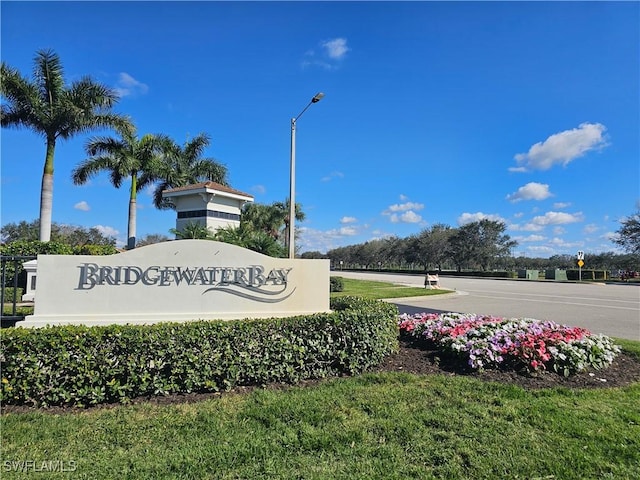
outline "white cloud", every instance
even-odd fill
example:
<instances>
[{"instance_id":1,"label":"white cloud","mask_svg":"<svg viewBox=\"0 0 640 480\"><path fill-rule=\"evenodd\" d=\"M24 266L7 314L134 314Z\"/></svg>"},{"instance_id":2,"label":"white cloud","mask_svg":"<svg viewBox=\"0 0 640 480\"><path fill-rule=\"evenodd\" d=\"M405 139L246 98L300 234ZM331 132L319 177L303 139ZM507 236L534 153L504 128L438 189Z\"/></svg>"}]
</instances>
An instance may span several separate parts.
<instances>
[{"instance_id":1,"label":"white cloud","mask_svg":"<svg viewBox=\"0 0 640 480\"><path fill-rule=\"evenodd\" d=\"M584 226L583 231L586 234L591 234L596 232L600 229L599 228L596 224L589 224Z\"/></svg>"},{"instance_id":2,"label":"white cloud","mask_svg":"<svg viewBox=\"0 0 640 480\"><path fill-rule=\"evenodd\" d=\"M338 171L335 171L321 178L321 181L326 182L330 181L335 178L344 178L344 174L343 173Z\"/></svg>"},{"instance_id":3,"label":"white cloud","mask_svg":"<svg viewBox=\"0 0 640 480\"><path fill-rule=\"evenodd\" d=\"M513 237L514 240L525 243L528 242L538 242L543 241L547 238L545 236L539 235L531 234L533 235L525 236L527 237L517 236Z\"/></svg>"},{"instance_id":4,"label":"white cloud","mask_svg":"<svg viewBox=\"0 0 640 480\"><path fill-rule=\"evenodd\" d=\"M354 217L344 216L340 221L340 223L345 224L353 223L357 222L357 219Z\"/></svg>"},{"instance_id":5,"label":"white cloud","mask_svg":"<svg viewBox=\"0 0 640 480\"><path fill-rule=\"evenodd\" d=\"M533 218L532 223L535 225L543 226L552 225L560 225L580 222L584 220L582 212L571 214L563 212L557 212L551 211L542 216L537 216Z\"/></svg>"},{"instance_id":6,"label":"white cloud","mask_svg":"<svg viewBox=\"0 0 640 480\"><path fill-rule=\"evenodd\" d=\"M553 208L558 209L568 208L572 204L569 202L557 202L553 204Z\"/></svg>"},{"instance_id":7,"label":"white cloud","mask_svg":"<svg viewBox=\"0 0 640 480\"><path fill-rule=\"evenodd\" d=\"M100 225L95 225L94 228L95 228L103 235L108 237L112 237L116 238L119 234L119 231L113 227Z\"/></svg>"},{"instance_id":8,"label":"white cloud","mask_svg":"<svg viewBox=\"0 0 640 480\"><path fill-rule=\"evenodd\" d=\"M529 246L528 245L527 250L535 254L543 256L550 256L556 253L556 251L552 248L548 246L542 246L538 245L540 246Z\"/></svg>"},{"instance_id":9,"label":"white cloud","mask_svg":"<svg viewBox=\"0 0 640 480\"><path fill-rule=\"evenodd\" d=\"M583 242L568 242L561 238L555 237L548 243L557 247L570 248L575 247L579 247L583 246Z\"/></svg>"},{"instance_id":10,"label":"white cloud","mask_svg":"<svg viewBox=\"0 0 640 480\"><path fill-rule=\"evenodd\" d=\"M408 202L401 204L394 204L388 207L382 214L388 215L394 212L402 212L412 210L420 210L424 209L424 204L412 202Z\"/></svg>"},{"instance_id":11,"label":"white cloud","mask_svg":"<svg viewBox=\"0 0 640 480\"><path fill-rule=\"evenodd\" d=\"M411 210L409 210L399 215L395 213L390 215L390 221L393 223L418 223L422 221L422 217Z\"/></svg>"},{"instance_id":12,"label":"white cloud","mask_svg":"<svg viewBox=\"0 0 640 480\"><path fill-rule=\"evenodd\" d=\"M565 166L577 158L581 157L591 150L604 148L607 144L606 127L598 123L582 123L579 127L554 134L549 137L543 142L539 142L533 145L527 153L519 153L514 156L518 166L510 168L509 171L520 172L535 170L547 170L557 164Z\"/></svg>"},{"instance_id":13,"label":"white cloud","mask_svg":"<svg viewBox=\"0 0 640 480\"><path fill-rule=\"evenodd\" d=\"M487 219L493 221L498 221L506 223L503 218L496 214L486 214L482 212L471 213L465 212L459 216L457 221L459 226L461 226L470 223L479 221L483 219Z\"/></svg>"},{"instance_id":14,"label":"white cloud","mask_svg":"<svg viewBox=\"0 0 640 480\"><path fill-rule=\"evenodd\" d=\"M514 193L507 195L506 199L514 203L523 200L543 200L552 196L551 192L549 190L549 185L533 182L531 182L521 187Z\"/></svg>"},{"instance_id":15,"label":"white cloud","mask_svg":"<svg viewBox=\"0 0 640 480\"><path fill-rule=\"evenodd\" d=\"M74 205L74 209L80 210L83 211L88 211L91 209L90 208L89 204L85 201L80 201Z\"/></svg>"},{"instance_id":16,"label":"white cloud","mask_svg":"<svg viewBox=\"0 0 640 480\"><path fill-rule=\"evenodd\" d=\"M347 44L347 39L340 37L324 41L319 44L321 52L316 55L316 51L312 49L305 52L302 64L302 68L313 66L317 66L329 70L337 68L339 64L346 56L347 52L351 50Z\"/></svg>"},{"instance_id":17,"label":"white cloud","mask_svg":"<svg viewBox=\"0 0 640 480\"><path fill-rule=\"evenodd\" d=\"M338 231L339 235L346 236L352 236L357 235L358 231L356 227L341 227Z\"/></svg>"},{"instance_id":18,"label":"white cloud","mask_svg":"<svg viewBox=\"0 0 640 480\"><path fill-rule=\"evenodd\" d=\"M402 194L401 193L400 198L404 203L390 205L387 209L382 212L382 215L389 216L389 220L393 223L418 223L422 222L422 217L415 212L424 209L424 204L415 202L408 201L408 197Z\"/></svg>"},{"instance_id":19,"label":"white cloud","mask_svg":"<svg viewBox=\"0 0 640 480\"><path fill-rule=\"evenodd\" d=\"M423 221L422 216L415 212L424 209L424 204L415 202L407 201L408 197L401 194L400 198L404 203L390 205L387 209L382 212L382 215L389 216L389 220L393 223L419 223Z\"/></svg>"},{"instance_id":20,"label":"white cloud","mask_svg":"<svg viewBox=\"0 0 640 480\"><path fill-rule=\"evenodd\" d=\"M343 58L350 49L347 45L347 40L344 38L336 38L321 43L327 56L332 59L339 60Z\"/></svg>"},{"instance_id":21,"label":"white cloud","mask_svg":"<svg viewBox=\"0 0 640 480\"><path fill-rule=\"evenodd\" d=\"M348 237L353 237L359 233L357 227L350 226L337 229L333 229L325 231L304 227L299 228L300 237L297 243L303 251L317 251L324 252L340 246L342 240Z\"/></svg>"},{"instance_id":22,"label":"white cloud","mask_svg":"<svg viewBox=\"0 0 640 480\"><path fill-rule=\"evenodd\" d=\"M115 88L116 93L121 97L143 95L147 93L149 89L147 85L137 80L126 72L121 72L118 77Z\"/></svg>"},{"instance_id":23,"label":"white cloud","mask_svg":"<svg viewBox=\"0 0 640 480\"><path fill-rule=\"evenodd\" d=\"M255 185L250 188L251 191L257 194L262 194L266 193L266 187L263 185L261 185L257 184L259 185Z\"/></svg>"},{"instance_id":24,"label":"white cloud","mask_svg":"<svg viewBox=\"0 0 640 480\"><path fill-rule=\"evenodd\" d=\"M563 227L559 226L557 226L553 228L553 233L556 235L561 235L565 233L566 233L567 230Z\"/></svg>"},{"instance_id":25,"label":"white cloud","mask_svg":"<svg viewBox=\"0 0 640 480\"><path fill-rule=\"evenodd\" d=\"M545 228L543 226L530 223L527 223L523 225L515 224L511 224L508 228L513 231L531 231L535 232L537 231L541 231Z\"/></svg>"}]
</instances>

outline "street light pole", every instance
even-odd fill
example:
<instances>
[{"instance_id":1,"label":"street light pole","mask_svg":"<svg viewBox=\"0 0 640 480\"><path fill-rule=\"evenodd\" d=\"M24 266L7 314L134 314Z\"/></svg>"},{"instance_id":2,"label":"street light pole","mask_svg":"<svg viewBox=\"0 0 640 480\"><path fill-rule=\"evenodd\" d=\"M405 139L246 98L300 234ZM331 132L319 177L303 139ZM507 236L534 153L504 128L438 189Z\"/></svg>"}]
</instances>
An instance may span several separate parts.
<instances>
[{"instance_id":1,"label":"street light pole","mask_svg":"<svg viewBox=\"0 0 640 480\"><path fill-rule=\"evenodd\" d=\"M290 160L290 184L289 207L288 243L289 254L289 258L295 258L295 244L294 240L295 232L295 151L296 129L296 122L309 107L311 104L319 102L324 97L324 93L318 92L297 116L291 119L291 137Z\"/></svg>"}]
</instances>

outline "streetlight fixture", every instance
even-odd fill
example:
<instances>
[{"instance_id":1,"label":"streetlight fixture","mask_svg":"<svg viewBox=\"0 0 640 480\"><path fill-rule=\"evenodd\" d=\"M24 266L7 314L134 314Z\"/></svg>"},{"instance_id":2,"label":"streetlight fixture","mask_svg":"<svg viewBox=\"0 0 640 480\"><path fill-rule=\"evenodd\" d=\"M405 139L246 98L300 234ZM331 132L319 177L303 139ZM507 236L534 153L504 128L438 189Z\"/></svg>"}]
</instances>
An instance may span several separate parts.
<instances>
[{"instance_id":1,"label":"streetlight fixture","mask_svg":"<svg viewBox=\"0 0 640 480\"><path fill-rule=\"evenodd\" d=\"M290 161L290 192L289 201L290 205L289 216L288 242L289 254L289 258L295 258L295 246L294 242L295 228L295 142L296 122L311 105L320 101L324 97L324 93L320 92L315 95L300 113L296 117L291 119L291 138Z\"/></svg>"}]
</instances>

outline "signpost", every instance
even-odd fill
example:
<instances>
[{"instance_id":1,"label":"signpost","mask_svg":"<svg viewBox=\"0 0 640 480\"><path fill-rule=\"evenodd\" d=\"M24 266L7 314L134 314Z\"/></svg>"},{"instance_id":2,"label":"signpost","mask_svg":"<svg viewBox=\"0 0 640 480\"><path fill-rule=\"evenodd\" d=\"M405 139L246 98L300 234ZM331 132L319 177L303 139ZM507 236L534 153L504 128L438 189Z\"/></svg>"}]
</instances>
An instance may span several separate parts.
<instances>
[{"instance_id":1,"label":"signpost","mask_svg":"<svg viewBox=\"0 0 640 480\"><path fill-rule=\"evenodd\" d=\"M583 280L582 279L581 270L584 265L584 253L583 251L579 251L578 250L577 255L579 270L579 281Z\"/></svg>"}]
</instances>

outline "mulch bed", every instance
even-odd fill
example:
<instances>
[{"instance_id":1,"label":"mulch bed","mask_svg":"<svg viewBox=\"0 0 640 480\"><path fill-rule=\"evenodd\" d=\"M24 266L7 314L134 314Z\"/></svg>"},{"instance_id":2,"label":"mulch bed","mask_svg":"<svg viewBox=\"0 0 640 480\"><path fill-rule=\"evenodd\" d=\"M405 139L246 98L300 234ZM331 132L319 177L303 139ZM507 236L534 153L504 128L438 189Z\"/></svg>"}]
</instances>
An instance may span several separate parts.
<instances>
[{"instance_id":1,"label":"mulch bed","mask_svg":"<svg viewBox=\"0 0 640 480\"><path fill-rule=\"evenodd\" d=\"M416 341L409 337L401 337L400 342L400 349L398 353L388 356L376 371L403 371L409 373L423 375L435 374L456 375L462 375L488 381L514 384L526 389L535 389L561 387L572 388L606 388L626 386L635 382L640 382L640 359L631 355L624 353L619 354L611 365L603 370L590 369L575 375L565 377L552 371L539 373L532 375L511 370L488 369L481 372L473 370L463 361L455 357L443 355L442 352L429 347L425 342Z\"/></svg>"},{"instance_id":2,"label":"mulch bed","mask_svg":"<svg viewBox=\"0 0 640 480\"><path fill-rule=\"evenodd\" d=\"M488 369L480 372L473 370L463 361L451 356L447 356L425 344L408 337L401 337L399 353L389 355L373 372L403 372L420 375L442 374L452 376L465 376L482 380L516 385L526 389L538 389L560 387L571 388L609 388L626 386L640 381L640 359L625 353L619 354L613 363L605 370L590 370L567 377L551 372L544 372L532 375L511 370L500 370ZM163 405L200 402L207 399L230 395L246 394L258 388L281 390L292 387L288 384L270 384L262 386L245 386L237 387L228 392L179 394L151 397L142 397L131 400L133 404L144 403ZM81 410L75 407L54 407L43 409L25 406L1 405L1 413L22 413L36 410L56 414L74 412ZM324 380L301 381L297 386L313 386ZM89 408L96 409L106 409L115 407L120 404L106 404Z\"/></svg>"}]
</instances>

